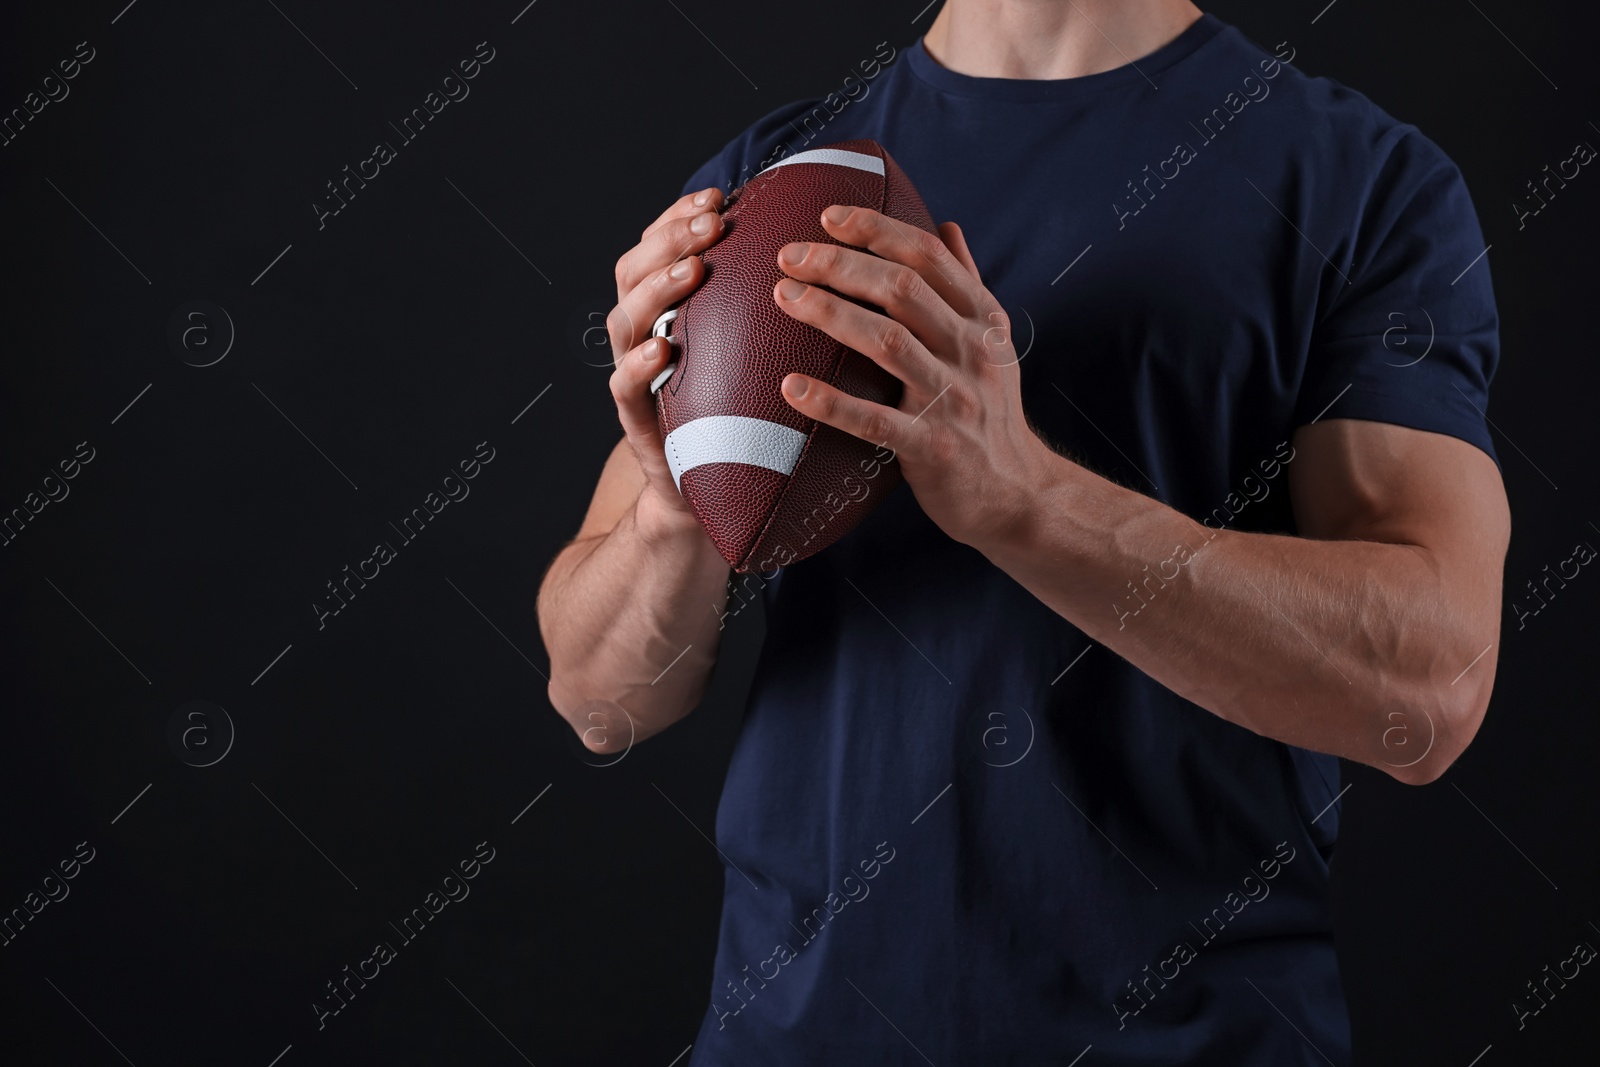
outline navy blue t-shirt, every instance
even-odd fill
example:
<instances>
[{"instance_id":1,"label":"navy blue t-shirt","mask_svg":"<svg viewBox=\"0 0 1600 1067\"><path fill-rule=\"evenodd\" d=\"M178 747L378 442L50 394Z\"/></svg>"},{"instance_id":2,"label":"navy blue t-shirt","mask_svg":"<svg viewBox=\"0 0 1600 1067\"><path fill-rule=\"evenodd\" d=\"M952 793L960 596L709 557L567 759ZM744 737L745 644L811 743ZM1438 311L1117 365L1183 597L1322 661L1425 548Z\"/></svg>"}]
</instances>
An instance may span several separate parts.
<instances>
[{"instance_id":1,"label":"navy blue t-shirt","mask_svg":"<svg viewBox=\"0 0 1600 1067\"><path fill-rule=\"evenodd\" d=\"M1330 923L1329 866L1339 821L1337 761L1257 735L1180 698L1052 612L975 550L944 535L903 484L849 536L771 579L747 578L739 596L764 599L768 632L719 808L715 838L728 867L710 1007L692 1052L691 1065L1044 1064L1125 1065L1217 1064L1236 1067L1347 1064L1351 1041ZM1011 315L1027 415L1048 441L1092 469L1219 529L1295 532L1287 487L1294 429L1323 417L1376 420L1459 437L1494 455L1483 413L1499 347L1485 245L1461 173L1434 143L1348 88L1298 71L1290 44L1269 52L1208 14L1163 48L1125 67L1080 78L1036 81L969 77L940 67L917 42L886 67L873 62L828 98L795 103L763 118L700 169L683 188L734 187L783 156L855 137L880 141L916 184L936 220L959 221L987 285ZM1106 607L1131 627L1155 583Z\"/></svg>"}]
</instances>

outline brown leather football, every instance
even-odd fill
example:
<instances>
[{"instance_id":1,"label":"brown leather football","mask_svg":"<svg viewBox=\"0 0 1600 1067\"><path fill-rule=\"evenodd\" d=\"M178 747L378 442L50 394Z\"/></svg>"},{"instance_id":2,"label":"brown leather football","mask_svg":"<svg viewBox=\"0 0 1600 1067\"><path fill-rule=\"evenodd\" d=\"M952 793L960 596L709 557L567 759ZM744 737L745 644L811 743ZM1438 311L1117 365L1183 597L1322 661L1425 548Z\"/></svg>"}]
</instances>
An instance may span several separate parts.
<instances>
[{"instance_id":1,"label":"brown leather football","mask_svg":"<svg viewBox=\"0 0 1600 1067\"><path fill-rule=\"evenodd\" d=\"M667 458L679 489L727 562L739 572L773 570L815 554L853 529L902 479L892 452L801 415L781 396L780 383L788 372L804 373L866 399L892 406L899 402L901 383L868 359L815 328L791 318L777 307L771 292L782 275L776 261L780 247L794 241L840 244L821 227L820 213L831 204L866 207L935 233L931 216L909 179L878 142L849 140L789 156L760 171L730 196L723 210L724 236L703 253L706 280L684 301L661 316L653 330L670 338L674 361L652 385Z\"/></svg>"}]
</instances>

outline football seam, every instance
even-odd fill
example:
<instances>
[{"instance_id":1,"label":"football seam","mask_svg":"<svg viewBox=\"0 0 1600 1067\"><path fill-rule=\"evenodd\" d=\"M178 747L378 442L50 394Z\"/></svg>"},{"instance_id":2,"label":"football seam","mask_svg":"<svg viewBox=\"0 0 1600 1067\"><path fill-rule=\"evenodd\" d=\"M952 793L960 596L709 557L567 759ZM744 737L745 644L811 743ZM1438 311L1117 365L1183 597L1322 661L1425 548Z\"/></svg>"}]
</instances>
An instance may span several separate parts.
<instances>
[{"instance_id":1,"label":"football seam","mask_svg":"<svg viewBox=\"0 0 1600 1067\"><path fill-rule=\"evenodd\" d=\"M768 514L748 553L740 562L740 567L747 567L781 512L794 483L793 471L798 470L812 448L819 430L824 424L813 418L806 442L796 459L790 474ZM829 373L828 384L837 386L841 366L846 352L854 351L835 339L836 354ZM888 177L887 167L880 188L880 203L877 210L881 213L886 205Z\"/></svg>"}]
</instances>

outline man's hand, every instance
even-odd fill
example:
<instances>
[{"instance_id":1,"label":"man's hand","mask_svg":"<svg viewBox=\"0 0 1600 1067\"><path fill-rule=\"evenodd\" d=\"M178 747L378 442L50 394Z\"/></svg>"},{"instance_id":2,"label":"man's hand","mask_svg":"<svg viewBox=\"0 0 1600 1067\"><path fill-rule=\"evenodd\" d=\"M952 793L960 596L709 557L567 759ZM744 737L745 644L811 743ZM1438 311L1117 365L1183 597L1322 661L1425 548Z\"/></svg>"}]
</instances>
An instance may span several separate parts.
<instances>
[{"instance_id":1,"label":"man's hand","mask_svg":"<svg viewBox=\"0 0 1600 1067\"><path fill-rule=\"evenodd\" d=\"M822 214L822 225L837 240L869 251L829 244L789 244L779 251L779 266L788 277L774 287L775 302L791 317L814 326L877 363L905 384L898 409L862 400L807 375L789 374L783 381L784 398L800 413L896 452L904 475L924 511L952 538L974 546L1011 523L1048 449L1030 428L1022 410L1019 371L1006 313L984 286L958 225L944 222L937 236L869 209L832 206ZM834 294L852 297L884 309L883 315Z\"/></svg>"},{"instance_id":2,"label":"man's hand","mask_svg":"<svg viewBox=\"0 0 1600 1067\"><path fill-rule=\"evenodd\" d=\"M667 366L671 346L665 339L649 335L658 315L693 291L705 278L705 267L697 254L720 238L725 230L719 211L724 196L719 189L711 188L682 197L643 231L639 243L620 257L615 268L618 302L605 320L614 355L615 369L609 382L624 435L646 479L639 504L669 523L697 525L692 512L677 489L666 460L649 383Z\"/></svg>"},{"instance_id":3,"label":"man's hand","mask_svg":"<svg viewBox=\"0 0 1600 1067\"><path fill-rule=\"evenodd\" d=\"M706 274L697 254L723 235L720 190L708 189L681 198L644 230L638 242L616 264L618 303L606 319L616 366L609 382L625 434L606 463L577 536L551 561L537 599L540 628L550 660L549 700L592 752L620 760L632 744L662 730L687 715L704 694L719 645L728 568L678 492L665 460L649 383L666 365L668 344L649 335L659 313L690 293Z\"/></svg>"}]
</instances>

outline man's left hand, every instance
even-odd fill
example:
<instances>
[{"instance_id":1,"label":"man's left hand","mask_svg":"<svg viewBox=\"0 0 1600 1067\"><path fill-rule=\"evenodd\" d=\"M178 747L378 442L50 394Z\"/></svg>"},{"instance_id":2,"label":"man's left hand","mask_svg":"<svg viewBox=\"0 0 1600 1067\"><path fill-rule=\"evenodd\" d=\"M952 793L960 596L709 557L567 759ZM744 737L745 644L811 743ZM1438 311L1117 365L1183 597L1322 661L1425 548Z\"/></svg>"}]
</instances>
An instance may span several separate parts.
<instances>
[{"instance_id":1,"label":"man's left hand","mask_svg":"<svg viewBox=\"0 0 1600 1067\"><path fill-rule=\"evenodd\" d=\"M1011 341L1008 315L984 285L958 225L941 223L938 236L870 209L835 206L821 215L825 231L847 245L792 243L779 250L778 265L788 277L776 284L773 297L784 312L819 329L884 368L905 385L898 408L866 401L807 375L791 373L782 380L784 398L801 413L896 453L905 477L923 510L953 539L979 547L1020 518L1045 457L1056 458L1028 425L1022 408L1018 359ZM851 297L885 310L883 315L843 297Z\"/></svg>"}]
</instances>

